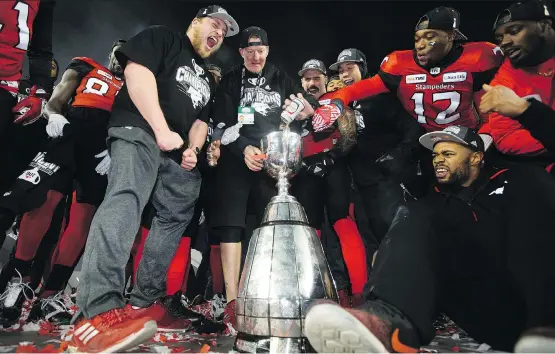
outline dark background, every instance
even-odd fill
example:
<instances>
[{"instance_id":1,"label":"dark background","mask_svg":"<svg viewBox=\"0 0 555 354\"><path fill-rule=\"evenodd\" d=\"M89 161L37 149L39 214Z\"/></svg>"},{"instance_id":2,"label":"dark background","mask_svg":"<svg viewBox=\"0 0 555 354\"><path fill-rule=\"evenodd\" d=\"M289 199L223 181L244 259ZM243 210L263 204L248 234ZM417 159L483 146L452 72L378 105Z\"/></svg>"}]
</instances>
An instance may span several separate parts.
<instances>
[{"instance_id":1,"label":"dark background","mask_svg":"<svg viewBox=\"0 0 555 354\"><path fill-rule=\"evenodd\" d=\"M242 1L225 0L219 2L237 21L241 29L254 25L264 28L268 33L270 44L270 60L286 69L291 75L295 75L305 61L311 58L322 59L328 66L333 63L342 49L352 47L360 48L366 55L370 72L376 70L384 56L394 50L413 48L413 29L420 17L427 11L437 6L452 6L461 12L461 30L471 41L492 40L492 26L497 14L511 3L504 1L439 1L417 2L395 1L280 1ZM180 31L184 31L199 9L212 2L193 2L177 0L57 0L54 22L54 53L63 71L70 60L77 55L90 57L106 65L107 57L113 41L119 38L128 38L150 25L163 24ZM238 51L238 35L225 40L222 48L210 61L220 65L224 70L241 61Z\"/></svg>"}]
</instances>

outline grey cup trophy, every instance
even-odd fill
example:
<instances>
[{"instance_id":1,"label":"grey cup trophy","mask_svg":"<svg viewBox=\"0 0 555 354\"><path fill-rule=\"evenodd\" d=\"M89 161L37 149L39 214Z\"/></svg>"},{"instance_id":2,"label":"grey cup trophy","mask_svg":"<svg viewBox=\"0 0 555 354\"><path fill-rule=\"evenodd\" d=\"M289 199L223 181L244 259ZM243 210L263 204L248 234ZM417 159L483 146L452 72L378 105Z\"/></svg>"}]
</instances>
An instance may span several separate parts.
<instances>
[{"instance_id":1,"label":"grey cup trophy","mask_svg":"<svg viewBox=\"0 0 555 354\"><path fill-rule=\"evenodd\" d=\"M316 299L329 299L338 302L337 292L322 247L315 230L308 225L307 218L303 208L294 197L288 194L289 180L300 170L302 162L302 143L301 136L287 129L269 134L262 140L262 149L266 156L264 168L269 175L277 179L278 194L267 205L261 226L253 231L239 285L239 291L236 303L237 327L238 334L235 343L234 349L240 352L257 353L301 353L313 351L304 335L304 320L308 306Z\"/></svg>"}]
</instances>

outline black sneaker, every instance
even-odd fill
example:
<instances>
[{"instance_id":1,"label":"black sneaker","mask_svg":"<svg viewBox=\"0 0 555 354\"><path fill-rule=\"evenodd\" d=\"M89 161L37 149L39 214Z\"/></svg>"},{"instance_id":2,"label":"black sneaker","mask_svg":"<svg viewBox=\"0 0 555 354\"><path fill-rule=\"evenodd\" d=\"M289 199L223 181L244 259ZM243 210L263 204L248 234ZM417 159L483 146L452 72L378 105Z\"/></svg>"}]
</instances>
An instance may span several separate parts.
<instances>
[{"instance_id":1,"label":"black sneaker","mask_svg":"<svg viewBox=\"0 0 555 354\"><path fill-rule=\"evenodd\" d=\"M56 325L69 325L73 315L69 314L69 310L64 302L63 295L63 291L55 295L45 298L36 300L33 305L28 318L29 323L41 320L47 321Z\"/></svg>"},{"instance_id":2,"label":"black sneaker","mask_svg":"<svg viewBox=\"0 0 555 354\"><path fill-rule=\"evenodd\" d=\"M167 308L169 313L173 316L177 318L184 319L191 321L201 320L202 316L201 315L191 310L183 305L181 301L182 296L182 292L178 291L173 295L164 297L160 300L165 307Z\"/></svg>"},{"instance_id":3,"label":"black sneaker","mask_svg":"<svg viewBox=\"0 0 555 354\"><path fill-rule=\"evenodd\" d=\"M515 346L514 353L555 353L555 328L549 327L538 327L526 331L522 335L518 341Z\"/></svg>"},{"instance_id":4,"label":"black sneaker","mask_svg":"<svg viewBox=\"0 0 555 354\"><path fill-rule=\"evenodd\" d=\"M348 353L382 353L391 352L414 353L418 352L419 344L418 335L406 317L392 306L378 300L369 301L357 309L342 308L339 304L327 300L315 302L308 310L305 321L305 334L313 348L320 353L331 353L335 352Z\"/></svg>"}]
</instances>

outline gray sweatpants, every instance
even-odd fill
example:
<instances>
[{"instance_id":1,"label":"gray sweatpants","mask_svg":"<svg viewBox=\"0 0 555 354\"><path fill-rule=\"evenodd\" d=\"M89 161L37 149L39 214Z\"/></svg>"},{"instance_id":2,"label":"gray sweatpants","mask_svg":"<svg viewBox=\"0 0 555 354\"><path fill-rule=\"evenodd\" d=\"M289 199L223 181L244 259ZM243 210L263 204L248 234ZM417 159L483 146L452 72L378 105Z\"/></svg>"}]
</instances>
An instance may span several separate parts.
<instances>
[{"instance_id":1,"label":"gray sweatpants","mask_svg":"<svg viewBox=\"0 0 555 354\"><path fill-rule=\"evenodd\" d=\"M157 210L144 249L130 301L133 306L147 307L161 297L166 296L166 273L182 235L191 220L200 189L201 177L197 169L188 172L163 154L152 137L141 128L121 127L114 127L109 130L111 165L108 176L108 186L104 200L97 211L91 225L83 258L81 281L78 288L77 303L79 310L74 319L82 315L89 319L103 312L124 306L125 267L128 261L131 249L140 226L141 216L145 206L150 199Z\"/></svg>"}]
</instances>

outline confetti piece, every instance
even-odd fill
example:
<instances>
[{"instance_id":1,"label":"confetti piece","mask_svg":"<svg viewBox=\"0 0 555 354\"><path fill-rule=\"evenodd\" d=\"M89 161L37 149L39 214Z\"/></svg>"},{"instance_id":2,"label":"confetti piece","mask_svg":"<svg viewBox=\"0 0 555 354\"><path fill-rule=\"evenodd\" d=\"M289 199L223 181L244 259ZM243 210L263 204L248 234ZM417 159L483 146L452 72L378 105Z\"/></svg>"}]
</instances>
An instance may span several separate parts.
<instances>
[{"instance_id":1,"label":"confetti piece","mask_svg":"<svg viewBox=\"0 0 555 354\"><path fill-rule=\"evenodd\" d=\"M201 347L200 352L201 353L207 353L209 352L211 347L209 346L211 345L205 344Z\"/></svg>"}]
</instances>

